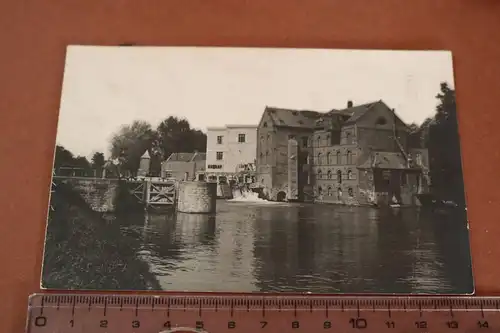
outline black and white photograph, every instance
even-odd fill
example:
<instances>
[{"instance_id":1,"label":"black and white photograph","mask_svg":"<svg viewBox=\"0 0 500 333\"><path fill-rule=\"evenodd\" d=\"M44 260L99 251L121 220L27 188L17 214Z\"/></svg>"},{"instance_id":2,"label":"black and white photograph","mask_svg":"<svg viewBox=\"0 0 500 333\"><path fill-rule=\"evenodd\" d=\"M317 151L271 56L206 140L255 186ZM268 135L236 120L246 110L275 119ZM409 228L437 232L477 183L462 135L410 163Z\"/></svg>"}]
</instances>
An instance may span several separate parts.
<instances>
[{"instance_id":1,"label":"black and white photograph","mask_svg":"<svg viewBox=\"0 0 500 333\"><path fill-rule=\"evenodd\" d=\"M474 290L458 121L461 110L456 104L452 53L448 51L429 51L195 47L88 46L67 46L51 181L41 285L45 289L273 293L354 294L472 294Z\"/></svg>"}]
</instances>

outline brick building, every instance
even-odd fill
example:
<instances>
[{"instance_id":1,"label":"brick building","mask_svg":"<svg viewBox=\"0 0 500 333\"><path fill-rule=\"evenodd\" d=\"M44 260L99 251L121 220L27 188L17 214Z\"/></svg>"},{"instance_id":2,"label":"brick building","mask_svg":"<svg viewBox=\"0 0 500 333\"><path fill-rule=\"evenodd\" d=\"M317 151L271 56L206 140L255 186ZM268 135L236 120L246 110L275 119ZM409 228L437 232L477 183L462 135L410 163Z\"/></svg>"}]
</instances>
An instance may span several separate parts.
<instances>
[{"instance_id":1,"label":"brick building","mask_svg":"<svg viewBox=\"0 0 500 333\"><path fill-rule=\"evenodd\" d=\"M203 175L201 179L198 178L200 174L202 175L205 170L206 158L206 153L193 152L195 153L172 153L161 165L161 176L165 178L173 178L177 180L203 180Z\"/></svg>"},{"instance_id":2,"label":"brick building","mask_svg":"<svg viewBox=\"0 0 500 333\"><path fill-rule=\"evenodd\" d=\"M345 109L322 112L266 107L258 127L257 164L257 180L263 189L263 194L273 200L286 200L309 201L348 204L385 204L394 203L409 205L417 203L416 194L425 192L429 183L427 149L413 148L408 145L409 128L383 101L354 106L350 101Z\"/></svg>"}]
</instances>

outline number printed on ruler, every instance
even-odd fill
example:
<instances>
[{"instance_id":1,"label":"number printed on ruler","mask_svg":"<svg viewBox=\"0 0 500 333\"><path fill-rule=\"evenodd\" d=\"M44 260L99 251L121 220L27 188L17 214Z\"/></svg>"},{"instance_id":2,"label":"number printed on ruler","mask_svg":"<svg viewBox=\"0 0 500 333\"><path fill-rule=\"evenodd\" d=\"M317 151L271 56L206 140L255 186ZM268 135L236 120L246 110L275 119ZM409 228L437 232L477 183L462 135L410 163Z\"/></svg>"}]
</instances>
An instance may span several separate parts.
<instances>
[{"instance_id":1,"label":"number printed on ruler","mask_svg":"<svg viewBox=\"0 0 500 333\"><path fill-rule=\"evenodd\" d=\"M351 297L279 297L192 296L108 296L36 295L30 299L28 331L32 333L53 332L190 332L267 332L272 333L301 332L398 332L500 332L500 313L498 309L500 302L499 298L419 297L371 297L367 298Z\"/></svg>"}]
</instances>

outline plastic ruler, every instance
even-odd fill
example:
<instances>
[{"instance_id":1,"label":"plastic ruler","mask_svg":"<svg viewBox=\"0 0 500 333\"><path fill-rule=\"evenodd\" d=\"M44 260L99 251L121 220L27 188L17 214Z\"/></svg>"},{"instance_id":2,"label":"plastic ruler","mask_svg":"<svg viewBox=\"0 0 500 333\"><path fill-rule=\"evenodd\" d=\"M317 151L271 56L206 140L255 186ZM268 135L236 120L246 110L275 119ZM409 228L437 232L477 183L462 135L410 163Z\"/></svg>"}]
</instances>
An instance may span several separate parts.
<instances>
[{"instance_id":1,"label":"plastic ruler","mask_svg":"<svg viewBox=\"0 0 500 333\"><path fill-rule=\"evenodd\" d=\"M444 332L500 332L500 297L408 297L288 296L166 295L141 295L38 294L30 297L28 310L27 331L31 333L100 332L121 333L144 332L194 332L227 333L245 332L252 333L300 333L375 332L379 333Z\"/></svg>"}]
</instances>

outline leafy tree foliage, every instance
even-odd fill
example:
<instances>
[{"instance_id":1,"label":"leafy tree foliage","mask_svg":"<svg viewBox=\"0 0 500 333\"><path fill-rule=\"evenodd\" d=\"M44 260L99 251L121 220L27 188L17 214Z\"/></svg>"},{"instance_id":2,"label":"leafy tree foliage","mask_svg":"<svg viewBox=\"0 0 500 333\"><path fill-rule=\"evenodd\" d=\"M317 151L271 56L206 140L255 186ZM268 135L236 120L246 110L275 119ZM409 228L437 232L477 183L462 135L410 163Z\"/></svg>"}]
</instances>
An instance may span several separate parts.
<instances>
[{"instance_id":1,"label":"leafy tree foliage","mask_svg":"<svg viewBox=\"0 0 500 333\"><path fill-rule=\"evenodd\" d=\"M91 165L88 160L84 157L80 156L75 156L68 150L62 146L58 145L56 147L54 162L54 169L57 174L72 174L71 169L74 169L76 173L80 176L88 176L92 175L92 169Z\"/></svg>"},{"instance_id":2,"label":"leafy tree foliage","mask_svg":"<svg viewBox=\"0 0 500 333\"><path fill-rule=\"evenodd\" d=\"M439 92L436 97L439 102L436 109L435 120L429 128L429 152L431 172L431 177L435 193L447 200L452 200L461 205L465 204L461 154L460 149L460 142L457 117L455 91L449 87L448 83L442 83Z\"/></svg>"},{"instance_id":3,"label":"leafy tree foliage","mask_svg":"<svg viewBox=\"0 0 500 333\"><path fill-rule=\"evenodd\" d=\"M128 170L132 175L136 174L139 167L141 156L148 150L150 157L150 173L153 175L159 175L161 168L161 162L166 159L174 152L185 152L206 151L206 136L202 131L192 128L187 120L170 116L160 123L156 130L153 130L150 124L142 121L136 121L129 125L125 125L116 133L112 136L111 143L111 154L112 158L117 158L121 160L122 169Z\"/></svg>"},{"instance_id":4,"label":"leafy tree foliage","mask_svg":"<svg viewBox=\"0 0 500 333\"><path fill-rule=\"evenodd\" d=\"M156 133L152 130L151 125L143 121L135 121L130 125L125 125L120 128L118 132L113 135L111 139L111 143L110 152L113 159L120 158L122 165L122 170L128 170L132 175L136 174L139 167L140 159L146 150L150 151L153 143L156 138Z\"/></svg>"}]
</instances>

